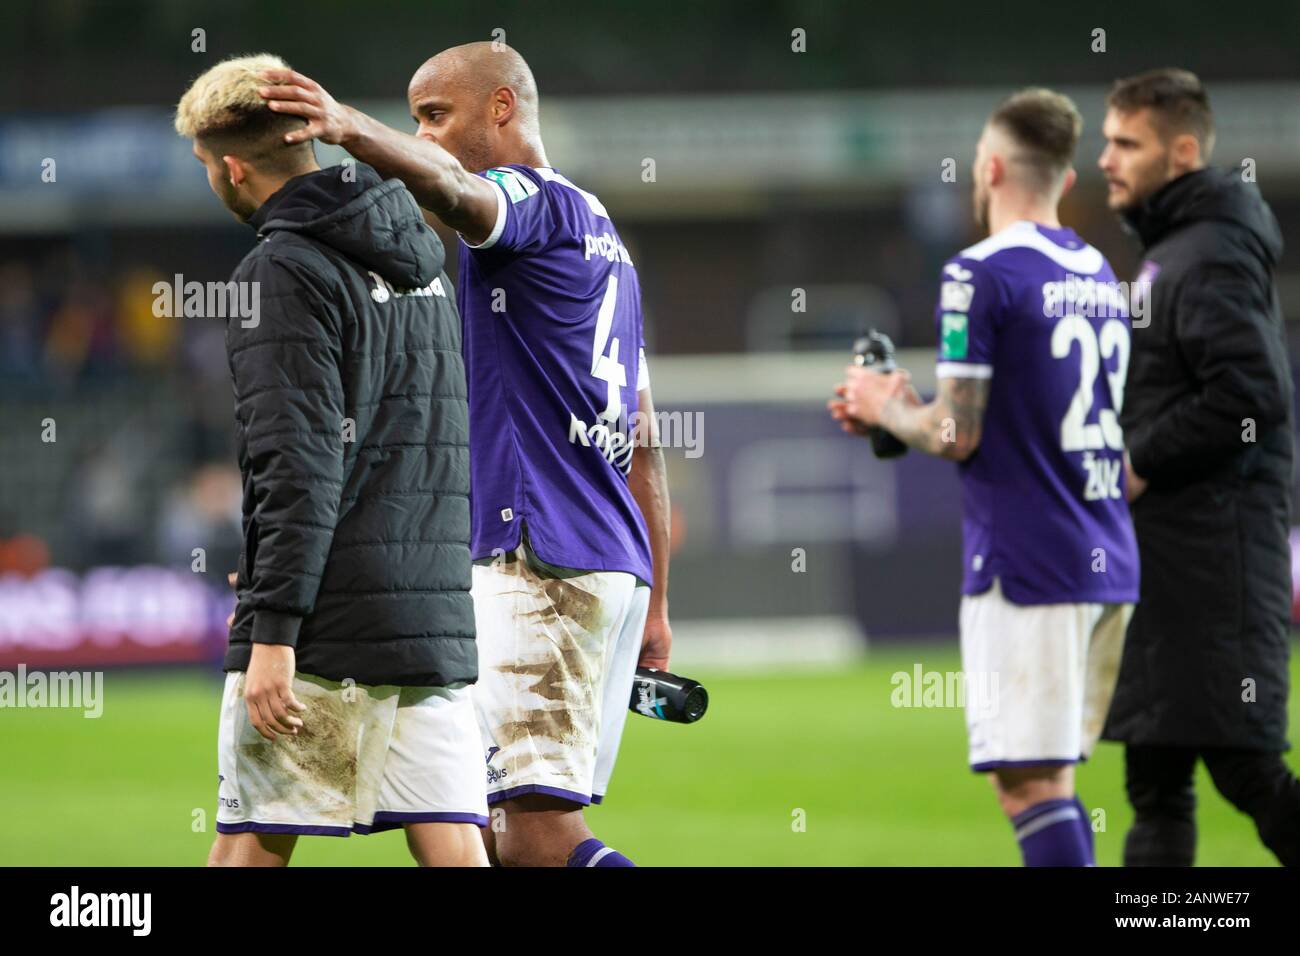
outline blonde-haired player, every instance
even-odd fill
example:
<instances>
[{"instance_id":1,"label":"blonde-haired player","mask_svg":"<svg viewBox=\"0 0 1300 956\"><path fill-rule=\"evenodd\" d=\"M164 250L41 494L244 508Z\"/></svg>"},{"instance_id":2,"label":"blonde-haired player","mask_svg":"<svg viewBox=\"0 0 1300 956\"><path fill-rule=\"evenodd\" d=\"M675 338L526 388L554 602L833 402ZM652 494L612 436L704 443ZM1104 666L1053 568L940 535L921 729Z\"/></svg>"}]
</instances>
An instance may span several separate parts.
<instances>
[{"instance_id":1,"label":"blonde-haired player","mask_svg":"<svg viewBox=\"0 0 1300 956\"><path fill-rule=\"evenodd\" d=\"M286 145L282 138L303 121L274 113L257 94L259 71L286 66L278 57L260 55L224 61L198 78L179 103L175 124L206 169L211 188L236 217L256 229L258 242L231 277L256 303L252 318L228 317L226 342L235 395L237 449L244 486L244 530L220 721L218 834L208 862L215 865L287 864L299 834L346 835L403 827L413 856L423 864L486 865L479 829L488 822L481 745L467 685L478 677L469 552L467 405L459 319L443 269L443 249L405 187L362 164L320 170L310 142Z\"/></svg>"}]
</instances>

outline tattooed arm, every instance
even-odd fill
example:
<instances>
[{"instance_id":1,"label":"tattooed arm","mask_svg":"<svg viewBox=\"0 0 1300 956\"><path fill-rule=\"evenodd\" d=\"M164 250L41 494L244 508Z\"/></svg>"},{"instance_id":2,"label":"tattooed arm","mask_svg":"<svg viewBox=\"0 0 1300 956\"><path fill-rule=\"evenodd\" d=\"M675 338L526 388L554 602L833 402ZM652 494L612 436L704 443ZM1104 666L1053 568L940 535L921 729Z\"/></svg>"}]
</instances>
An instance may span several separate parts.
<instances>
[{"instance_id":1,"label":"tattooed arm","mask_svg":"<svg viewBox=\"0 0 1300 956\"><path fill-rule=\"evenodd\" d=\"M907 445L930 454L956 461L964 461L974 453L980 442L983 416L987 403L990 380L964 377L947 377L939 379L937 396L931 403L924 403L910 384L887 400L882 409L881 424Z\"/></svg>"},{"instance_id":2,"label":"tattooed arm","mask_svg":"<svg viewBox=\"0 0 1300 956\"><path fill-rule=\"evenodd\" d=\"M839 398L829 403L832 416L850 433L864 434L867 427L880 425L909 446L934 455L956 461L966 460L975 452L981 438L983 414L987 404L990 380L986 378L944 377L939 379L938 394L932 402L925 403L910 384L910 377L906 371L883 374L851 366L847 371L848 380L836 390Z\"/></svg>"}]
</instances>

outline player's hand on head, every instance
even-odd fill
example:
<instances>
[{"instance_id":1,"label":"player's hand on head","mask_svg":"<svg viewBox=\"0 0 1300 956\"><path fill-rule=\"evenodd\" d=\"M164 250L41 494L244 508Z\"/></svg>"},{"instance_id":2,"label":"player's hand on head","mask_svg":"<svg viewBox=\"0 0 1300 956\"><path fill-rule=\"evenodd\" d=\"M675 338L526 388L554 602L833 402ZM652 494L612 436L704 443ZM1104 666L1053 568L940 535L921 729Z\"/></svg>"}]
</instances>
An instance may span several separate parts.
<instances>
[{"instance_id":1,"label":"player's hand on head","mask_svg":"<svg viewBox=\"0 0 1300 956\"><path fill-rule=\"evenodd\" d=\"M651 614L647 619L643 633L643 641L638 666L667 671L672 641L672 632L666 615Z\"/></svg>"},{"instance_id":2,"label":"player's hand on head","mask_svg":"<svg viewBox=\"0 0 1300 956\"><path fill-rule=\"evenodd\" d=\"M293 70L270 69L259 74L269 85L259 88L259 93L268 103L268 107L277 112L299 116L307 120L307 126L285 135L285 143L300 143L313 138L329 144L342 144L352 132L348 108L337 102L326 90L313 80Z\"/></svg>"},{"instance_id":3,"label":"player's hand on head","mask_svg":"<svg viewBox=\"0 0 1300 956\"><path fill-rule=\"evenodd\" d=\"M304 725L298 715L307 709L293 694L292 683L296 661L293 647L286 645L254 643L244 686L244 696L250 721L258 732L268 740L274 740L281 734L295 736Z\"/></svg>"}]
</instances>

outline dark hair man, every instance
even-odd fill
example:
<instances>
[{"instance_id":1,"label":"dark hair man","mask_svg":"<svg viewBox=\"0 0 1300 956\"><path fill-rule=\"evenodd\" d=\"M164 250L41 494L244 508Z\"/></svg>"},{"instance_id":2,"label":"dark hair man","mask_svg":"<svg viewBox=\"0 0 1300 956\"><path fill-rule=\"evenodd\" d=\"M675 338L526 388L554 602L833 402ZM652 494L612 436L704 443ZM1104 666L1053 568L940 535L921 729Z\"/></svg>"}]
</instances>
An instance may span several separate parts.
<instances>
[{"instance_id":1,"label":"dark hair man","mask_svg":"<svg viewBox=\"0 0 1300 956\"><path fill-rule=\"evenodd\" d=\"M878 424L912 447L958 462L962 482L964 575L960 630L971 769L989 774L1002 809L1012 823L1026 866L1086 866L1095 863L1092 827L1075 788L1075 764L1091 753L1104 720L1138 583L1136 544L1122 491L1122 439L1117 418L1129 340L1127 308L1106 258L1058 221L1059 200L1076 179L1072 163L1082 124L1072 101L1049 90L1033 89L1014 94L991 115L978 142L973 170L975 216L991 234L945 264L936 318L940 340L937 397L926 404L910 386L905 372L883 374L852 366L829 410L848 432Z\"/></svg>"},{"instance_id":2,"label":"dark hair man","mask_svg":"<svg viewBox=\"0 0 1300 956\"><path fill-rule=\"evenodd\" d=\"M1124 845L1127 865L1192 865L1195 847L1193 770L1200 757L1223 796L1253 818L1263 843L1288 865L1300 864L1300 784L1284 764L1291 585L1288 537L1292 453L1292 383L1273 271L1283 247L1278 224L1256 187L1235 170L1206 167L1214 142L1214 122L1205 89L1195 75L1182 70L1162 69L1118 81L1108 96L1100 165L1109 186L1108 201L1138 236L1146 256L1138 279L1149 306L1149 326L1135 325L1122 417L1127 449L1128 483L1142 566L1141 598L1129 629L1117 690L1103 736L1126 743L1126 788L1137 817Z\"/></svg>"},{"instance_id":3,"label":"dark hair man","mask_svg":"<svg viewBox=\"0 0 1300 956\"><path fill-rule=\"evenodd\" d=\"M475 627L470 596L467 405L458 313L448 296L442 248L407 189L364 165L319 170L310 141L286 146L283 136L303 121L272 112L258 94L260 70L286 67L278 57L262 55L227 60L200 76L179 102L175 125L206 169L213 192L259 239L231 277L258 303L255 322L233 317L227 323L227 348L235 393L238 457L244 485L244 534L219 731L219 813L210 865L287 864L299 834L346 835L404 827L411 852L421 864L487 865L478 829L488 822L480 742L467 685L476 679Z\"/></svg>"}]
</instances>

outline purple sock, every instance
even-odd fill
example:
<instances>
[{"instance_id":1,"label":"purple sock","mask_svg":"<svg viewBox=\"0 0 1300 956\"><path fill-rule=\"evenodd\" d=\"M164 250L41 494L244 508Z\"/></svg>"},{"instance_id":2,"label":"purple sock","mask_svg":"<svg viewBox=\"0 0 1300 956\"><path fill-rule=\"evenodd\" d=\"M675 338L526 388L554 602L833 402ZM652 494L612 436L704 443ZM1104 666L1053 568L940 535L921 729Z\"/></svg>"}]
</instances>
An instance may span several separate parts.
<instances>
[{"instance_id":1,"label":"purple sock","mask_svg":"<svg viewBox=\"0 0 1300 956\"><path fill-rule=\"evenodd\" d=\"M1021 848L1024 865L1028 867L1051 866L1087 866L1091 857L1081 824L1080 809L1073 798L1060 798L1038 802L1011 819Z\"/></svg>"},{"instance_id":2,"label":"purple sock","mask_svg":"<svg viewBox=\"0 0 1300 956\"><path fill-rule=\"evenodd\" d=\"M1086 807L1076 793L1074 802L1081 814L1080 821L1088 852L1087 866L1096 866L1095 849L1095 838L1091 823L1091 819Z\"/></svg>"},{"instance_id":3,"label":"purple sock","mask_svg":"<svg viewBox=\"0 0 1300 956\"><path fill-rule=\"evenodd\" d=\"M572 852L566 864L567 867L635 867L634 863L624 856L611 848L607 847L598 839L593 837L579 844Z\"/></svg>"}]
</instances>

